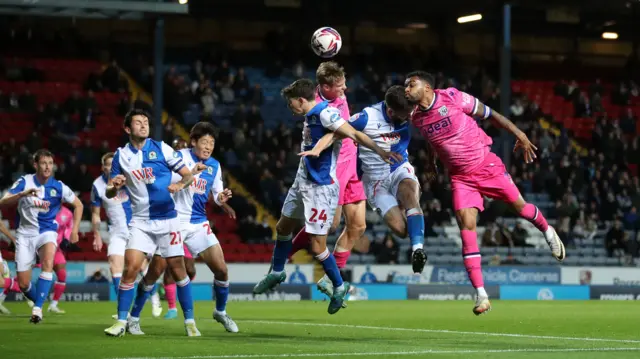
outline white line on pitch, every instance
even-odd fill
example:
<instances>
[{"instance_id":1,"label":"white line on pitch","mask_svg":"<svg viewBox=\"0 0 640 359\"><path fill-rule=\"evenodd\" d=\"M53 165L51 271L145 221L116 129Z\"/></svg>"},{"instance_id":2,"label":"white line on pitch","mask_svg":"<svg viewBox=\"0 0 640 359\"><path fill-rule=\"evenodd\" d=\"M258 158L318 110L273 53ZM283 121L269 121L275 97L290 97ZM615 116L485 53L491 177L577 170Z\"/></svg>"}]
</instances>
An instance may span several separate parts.
<instances>
[{"instance_id":1,"label":"white line on pitch","mask_svg":"<svg viewBox=\"0 0 640 359\"><path fill-rule=\"evenodd\" d=\"M287 321L262 321L246 320L240 322L260 324L285 325L298 326L333 327L341 328L362 329L388 331L406 331L411 332L434 333L461 335L493 336L500 337L510 337L536 339L563 340L571 341L600 342L626 343L631 344L640 344L640 340L615 339L601 338L577 337L550 336L540 335L519 334L507 333L481 332L446 330L432 329L410 328L383 327L358 325L319 323L285 322Z\"/></svg>"},{"instance_id":2,"label":"white line on pitch","mask_svg":"<svg viewBox=\"0 0 640 359\"><path fill-rule=\"evenodd\" d=\"M640 348L562 348L558 349L515 349L493 350L431 350L409 351L385 352L328 353L296 353L274 354L240 354L201 356L167 357L135 357L113 358L111 359L222 359L275 358L292 358L315 357L336 357L359 356L387 356L391 355L398 356L426 355L431 354L492 354L515 353L560 353L583 352L611 352L634 351L640 351Z\"/></svg>"}]
</instances>

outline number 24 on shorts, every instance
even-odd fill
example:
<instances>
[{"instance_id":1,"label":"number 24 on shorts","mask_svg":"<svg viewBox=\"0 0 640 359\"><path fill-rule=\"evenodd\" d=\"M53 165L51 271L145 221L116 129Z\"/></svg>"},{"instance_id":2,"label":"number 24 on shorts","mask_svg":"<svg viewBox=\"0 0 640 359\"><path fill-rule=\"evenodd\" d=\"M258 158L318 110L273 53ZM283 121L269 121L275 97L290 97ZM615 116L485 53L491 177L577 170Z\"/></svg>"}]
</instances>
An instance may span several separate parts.
<instances>
[{"instance_id":1,"label":"number 24 on shorts","mask_svg":"<svg viewBox=\"0 0 640 359\"><path fill-rule=\"evenodd\" d=\"M325 222L327 221L327 217L326 213L324 209L319 212L318 213L318 209L314 208L312 208L311 211L312 211L312 215L308 221L314 223L319 221Z\"/></svg>"}]
</instances>

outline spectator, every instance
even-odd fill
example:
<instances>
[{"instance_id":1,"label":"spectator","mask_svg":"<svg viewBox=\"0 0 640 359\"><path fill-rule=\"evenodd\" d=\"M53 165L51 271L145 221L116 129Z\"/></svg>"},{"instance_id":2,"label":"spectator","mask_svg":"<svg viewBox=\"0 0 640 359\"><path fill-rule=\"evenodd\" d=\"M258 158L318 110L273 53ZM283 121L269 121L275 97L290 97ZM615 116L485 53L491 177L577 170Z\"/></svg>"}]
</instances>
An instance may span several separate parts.
<instances>
[{"instance_id":1,"label":"spectator","mask_svg":"<svg viewBox=\"0 0 640 359\"><path fill-rule=\"evenodd\" d=\"M109 279L103 275L102 270L97 270L94 274L87 279L87 282L90 283L108 283L109 281Z\"/></svg>"},{"instance_id":2,"label":"spectator","mask_svg":"<svg viewBox=\"0 0 640 359\"><path fill-rule=\"evenodd\" d=\"M399 249L397 244L391 233L387 233L383 239L381 244L376 242L373 247L372 251L376 258L376 263L381 264L397 264L399 256Z\"/></svg>"},{"instance_id":3,"label":"spectator","mask_svg":"<svg viewBox=\"0 0 640 359\"><path fill-rule=\"evenodd\" d=\"M616 250L620 249L623 250L625 249L624 243L624 239L626 235L622 227L622 222L618 219L614 220L614 225L607 233L605 239L605 246L609 257L613 257Z\"/></svg>"}]
</instances>

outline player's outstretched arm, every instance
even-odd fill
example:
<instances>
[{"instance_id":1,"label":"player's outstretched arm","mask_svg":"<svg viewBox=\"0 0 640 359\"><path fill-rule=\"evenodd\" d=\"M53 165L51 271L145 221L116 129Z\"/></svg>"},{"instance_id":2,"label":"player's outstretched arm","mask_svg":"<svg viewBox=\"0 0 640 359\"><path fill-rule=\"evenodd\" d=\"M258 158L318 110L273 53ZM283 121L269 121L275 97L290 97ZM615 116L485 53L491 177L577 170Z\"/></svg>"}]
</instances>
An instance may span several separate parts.
<instances>
[{"instance_id":1,"label":"player's outstretched arm","mask_svg":"<svg viewBox=\"0 0 640 359\"><path fill-rule=\"evenodd\" d=\"M170 193L175 193L189 186L193 182L194 176L192 172L184 165L177 173L182 177L178 182L169 185L168 189Z\"/></svg>"},{"instance_id":2,"label":"player's outstretched arm","mask_svg":"<svg viewBox=\"0 0 640 359\"><path fill-rule=\"evenodd\" d=\"M37 196L37 189L35 188L25 189L25 184L26 182L24 178L19 178L8 191L0 200L0 206L11 206L16 205L20 198L28 196Z\"/></svg>"},{"instance_id":3,"label":"player's outstretched arm","mask_svg":"<svg viewBox=\"0 0 640 359\"><path fill-rule=\"evenodd\" d=\"M535 153L537 147L532 144L524 132L519 129L514 123L504 116L485 105L479 101L474 115L479 116L485 119L491 119L492 122L496 127L503 128L516 137L517 141L514 147L514 151L521 147L523 151L526 163L531 163L537 157Z\"/></svg>"},{"instance_id":4,"label":"player's outstretched arm","mask_svg":"<svg viewBox=\"0 0 640 359\"><path fill-rule=\"evenodd\" d=\"M355 130L349 123L345 123L337 128L334 132L340 136L347 138L350 138L359 144L365 147L370 149L380 156L384 160L388 163L392 163L392 160L401 161L403 156L392 152L387 152L381 148L368 136L362 132Z\"/></svg>"},{"instance_id":5,"label":"player's outstretched arm","mask_svg":"<svg viewBox=\"0 0 640 359\"><path fill-rule=\"evenodd\" d=\"M333 144L336 139L336 133L331 132L324 135L316 144L312 149L308 151L304 151L298 154L299 156L306 157L306 156L317 157L319 156L321 152L333 145Z\"/></svg>"},{"instance_id":6,"label":"player's outstretched arm","mask_svg":"<svg viewBox=\"0 0 640 359\"><path fill-rule=\"evenodd\" d=\"M0 233L2 233L5 237L9 238L15 245L16 240L7 227L0 221Z\"/></svg>"}]
</instances>

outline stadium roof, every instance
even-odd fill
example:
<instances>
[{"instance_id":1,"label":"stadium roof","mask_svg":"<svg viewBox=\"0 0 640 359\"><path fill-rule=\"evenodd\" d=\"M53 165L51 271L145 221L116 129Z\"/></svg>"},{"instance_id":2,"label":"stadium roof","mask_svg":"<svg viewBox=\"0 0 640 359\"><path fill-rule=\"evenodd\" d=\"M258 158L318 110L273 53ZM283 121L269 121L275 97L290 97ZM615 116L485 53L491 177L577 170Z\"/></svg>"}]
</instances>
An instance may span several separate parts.
<instances>
[{"instance_id":1,"label":"stadium roof","mask_svg":"<svg viewBox=\"0 0 640 359\"><path fill-rule=\"evenodd\" d=\"M126 1L108 0L2 0L0 3L0 14L15 15L40 16L72 17L102 19L116 18L121 19L139 19L144 17L144 14L152 13L175 14L188 14L188 5L183 5L179 4L175 1L141 0Z\"/></svg>"}]
</instances>

